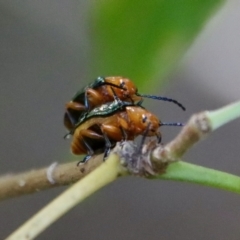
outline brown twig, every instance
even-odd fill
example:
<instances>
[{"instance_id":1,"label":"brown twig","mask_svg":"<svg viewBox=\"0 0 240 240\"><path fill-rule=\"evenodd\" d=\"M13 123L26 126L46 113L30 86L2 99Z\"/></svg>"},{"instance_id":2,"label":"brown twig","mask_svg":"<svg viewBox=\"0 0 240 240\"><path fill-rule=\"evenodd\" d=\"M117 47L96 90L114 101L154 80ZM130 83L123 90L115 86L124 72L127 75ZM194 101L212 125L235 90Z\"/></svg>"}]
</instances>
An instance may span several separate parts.
<instances>
[{"instance_id":1,"label":"brown twig","mask_svg":"<svg viewBox=\"0 0 240 240\"><path fill-rule=\"evenodd\" d=\"M37 236L48 227L75 206L84 200L89 196L100 189L118 178L118 176L124 174L124 169L122 169L119 160L118 156L114 154L110 154L108 161L104 162L97 168L80 181L74 184L66 190L37 213L27 221L20 227L9 236L5 240L33 239Z\"/></svg>"},{"instance_id":2,"label":"brown twig","mask_svg":"<svg viewBox=\"0 0 240 240\"><path fill-rule=\"evenodd\" d=\"M201 112L193 115L188 122L174 140L173 140L164 147L157 148L153 151L152 156L152 161L155 162L161 161L162 162L175 162L179 160L186 152L188 150L196 143L205 137L212 131L212 127L209 119L207 116L207 111L203 112Z\"/></svg>"},{"instance_id":3,"label":"brown twig","mask_svg":"<svg viewBox=\"0 0 240 240\"><path fill-rule=\"evenodd\" d=\"M202 112L192 116L189 121L176 138L166 145L159 144L155 141L150 141L146 144L140 148L133 142L127 141L129 142L118 143L116 148L114 149L115 153L119 155L122 160L122 164L127 168L130 174L147 177L151 177L157 175L165 173L166 169L169 164L180 160L180 159L185 153L189 149L196 143L212 131L211 123L208 119L207 114L209 112Z\"/></svg>"},{"instance_id":4,"label":"brown twig","mask_svg":"<svg viewBox=\"0 0 240 240\"><path fill-rule=\"evenodd\" d=\"M28 171L23 173L17 174L10 174L0 177L0 200L22 195L28 194L55 187L59 186L68 185L74 183L85 176L96 168L101 164L102 160L102 155L97 155L99 156L94 157L89 161L85 164L77 166L77 162L74 162L57 165L58 164L53 164L48 167L40 169Z\"/></svg>"},{"instance_id":5,"label":"brown twig","mask_svg":"<svg viewBox=\"0 0 240 240\"><path fill-rule=\"evenodd\" d=\"M164 173L169 163L178 161L187 150L195 143L211 131L211 125L206 116L206 112L193 115L192 117L176 138L165 146L156 144L156 142L151 141L140 148L131 142L126 142L123 144L118 144L114 152L118 154L123 159L122 163L128 170L130 174L148 177L158 174ZM1 177L0 180L0 200L8 198L36 192L58 186L68 185L73 183L82 178L99 166L102 161L102 154L93 158L86 163L79 166L74 162L54 166L53 164L49 167L38 170L34 170L19 174L14 175L14 174Z\"/></svg>"},{"instance_id":6,"label":"brown twig","mask_svg":"<svg viewBox=\"0 0 240 240\"><path fill-rule=\"evenodd\" d=\"M194 115L176 138L165 146L157 144L155 141L149 141L147 144L138 146L132 142L126 142L118 143L107 161L86 177L69 188L61 195L33 217L6 239L20 239L24 238L32 239L78 203L97 190L115 180L120 176L128 174L132 174L140 176L149 177L156 175L160 176L166 179L172 179L175 173L174 179L178 180L198 183L240 193L240 178L230 174L222 173L218 171L195 166L179 161L183 154L197 142L213 130L220 126L218 122L212 118L219 120L215 117L208 118L212 115L216 115L216 112L205 112ZM43 170L45 176L51 184L50 186L55 185L60 183L61 176L58 183L55 165L51 165L50 168ZM81 177L91 171L91 167L96 168L102 161L102 156L98 160L92 159L87 164L82 166ZM71 169L65 169L62 174L72 176ZM67 176L68 182L71 178L73 183L73 178ZM167 168L169 162L173 164ZM207 178L204 176L207 170ZM165 172L166 170L166 174L158 175ZM62 184L67 183L65 180ZM231 120L235 119L231 116ZM94 166L95 160L97 164ZM26 177L29 173L25 173ZM145 138L141 141L144 142ZM186 173L188 176L186 179Z\"/></svg>"}]
</instances>

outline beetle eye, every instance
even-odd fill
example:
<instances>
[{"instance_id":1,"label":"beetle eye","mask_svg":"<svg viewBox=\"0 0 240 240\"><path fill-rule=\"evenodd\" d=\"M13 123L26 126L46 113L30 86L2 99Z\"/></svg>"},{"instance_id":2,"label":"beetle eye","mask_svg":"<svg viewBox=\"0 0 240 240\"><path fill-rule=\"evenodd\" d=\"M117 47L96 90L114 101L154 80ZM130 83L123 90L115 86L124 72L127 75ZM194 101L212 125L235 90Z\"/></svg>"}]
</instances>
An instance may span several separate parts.
<instances>
[{"instance_id":1,"label":"beetle eye","mask_svg":"<svg viewBox=\"0 0 240 240\"><path fill-rule=\"evenodd\" d=\"M142 121L144 124L147 120L147 116L146 115L142 115Z\"/></svg>"}]
</instances>

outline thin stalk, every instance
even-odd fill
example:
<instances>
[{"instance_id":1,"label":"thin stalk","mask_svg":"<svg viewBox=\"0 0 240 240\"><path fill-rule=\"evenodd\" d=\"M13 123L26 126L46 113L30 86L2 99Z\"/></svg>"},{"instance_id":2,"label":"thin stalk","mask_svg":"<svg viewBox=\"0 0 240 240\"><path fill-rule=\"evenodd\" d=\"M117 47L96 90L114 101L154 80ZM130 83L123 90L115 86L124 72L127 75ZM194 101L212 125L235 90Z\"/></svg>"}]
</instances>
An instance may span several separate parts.
<instances>
[{"instance_id":1,"label":"thin stalk","mask_svg":"<svg viewBox=\"0 0 240 240\"><path fill-rule=\"evenodd\" d=\"M193 183L220 189L229 191L234 192L240 194L240 177L224 172L196 165L181 161L177 162L176 162L169 165L166 173L158 176L156 177L158 178L166 180L170 180L186 182Z\"/></svg>"},{"instance_id":2,"label":"thin stalk","mask_svg":"<svg viewBox=\"0 0 240 240\"><path fill-rule=\"evenodd\" d=\"M119 176L120 172L119 163L119 159L116 155L112 154L107 161L102 164L96 169L81 180L76 183L71 187L52 201L39 212L36 214L18 229L5 239L8 240L12 240L33 239L37 236L54 222L67 212L72 208L89 196L101 188L105 186L114 180Z\"/></svg>"},{"instance_id":3,"label":"thin stalk","mask_svg":"<svg viewBox=\"0 0 240 240\"><path fill-rule=\"evenodd\" d=\"M233 103L225 106L219 109L212 111L207 112L206 115L209 119L211 123L212 127L212 130L215 130L225 124L240 117L240 101Z\"/></svg>"}]
</instances>

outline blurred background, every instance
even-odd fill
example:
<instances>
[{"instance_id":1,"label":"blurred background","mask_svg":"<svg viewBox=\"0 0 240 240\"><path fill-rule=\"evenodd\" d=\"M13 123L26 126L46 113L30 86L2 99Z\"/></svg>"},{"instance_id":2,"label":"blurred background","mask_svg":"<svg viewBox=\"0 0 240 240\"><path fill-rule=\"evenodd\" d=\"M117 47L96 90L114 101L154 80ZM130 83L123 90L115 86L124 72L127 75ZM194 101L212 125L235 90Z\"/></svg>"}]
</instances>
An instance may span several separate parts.
<instances>
[{"instance_id":1,"label":"blurred background","mask_svg":"<svg viewBox=\"0 0 240 240\"><path fill-rule=\"evenodd\" d=\"M56 161L60 163L78 159L70 154L70 141L62 139L66 131L63 125L64 106L77 90L93 80L88 78L89 72L90 53L88 16L89 3L85 1L44 0L40 1L10 1L0 1L0 25L1 29L0 40L0 132L0 174L12 173L47 166ZM240 239L240 200L238 195L223 191L195 185L166 181L149 181L144 179L128 177L119 180L93 195L62 218L36 239L147 239L151 240L160 239ZM160 95L171 97L183 103L187 108L186 113L170 103L161 103L151 100L145 100L145 106L159 116L162 121L174 121L185 122L191 114L204 110L217 108L239 99L240 55L240 1L231 0L214 16L182 59L177 68L168 77L168 82L165 87L154 91ZM195 146L185 157L186 161L240 175L239 142L240 128L239 121L235 121L217 131L204 141ZM0 202L0 239L4 238L64 190L65 186L29 195ZM162 131L164 143L170 140L179 132L178 128L165 127ZM139 89L139 93L150 93L145 90Z\"/></svg>"}]
</instances>

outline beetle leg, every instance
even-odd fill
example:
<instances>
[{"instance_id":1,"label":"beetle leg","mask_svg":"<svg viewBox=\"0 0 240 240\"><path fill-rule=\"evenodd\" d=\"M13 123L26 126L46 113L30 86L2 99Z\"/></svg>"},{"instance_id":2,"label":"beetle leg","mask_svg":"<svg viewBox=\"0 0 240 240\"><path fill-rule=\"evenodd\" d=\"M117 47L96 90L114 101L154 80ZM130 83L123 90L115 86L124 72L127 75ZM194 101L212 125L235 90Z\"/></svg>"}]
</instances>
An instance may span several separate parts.
<instances>
[{"instance_id":1,"label":"beetle leg","mask_svg":"<svg viewBox=\"0 0 240 240\"><path fill-rule=\"evenodd\" d=\"M115 91L113 87L110 87L113 94L113 97L115 101L117 101L118 104L121 108L123 106L123 102L122 101L118 96Z\"/></svg>"},{"instance_id":2,"label":"beetle leg","mask_svg":"<svg viewBox=\"0 0 240 240\"><path fill-rule=\"evenodd\" d=\"M104 140L105 138L105 145L106 143L105 148L103 159L104 160L107 158L110 152L112 145L107 135L107 133L106 135L103 131Z\"/></svg>"},{"instance_id":3,"label":"beetle leg","mask_svg":"<svg viewBox=\"0 0 240 240\"><path fill-rule=\"evenodd\" d=\"M79 134L80 138L87 137L92 139L103 140L104 138L103 136L99 134L94 131L87 129L82 129Z\"/></svg>"},{"instance_id":4,"label":"beetle leg","mask_svg":"<svg viewBox=\"0 0 240 240\"><path fill-rule=\"evenodd\" d=\"M126 141L128 138L128 136L126 130L122 127L120 125L120 129L123 137L122 141Z\"/></svg>"},{"instance_id":5,"label":"beetle leg","mask_svg":"<svg viewBox=\"0 0 240 240\"><path fill-rule=\"evenodd\" d=\"M85 138L87 137L93 139L100 140L104 140L104 136L101 135L91 130L87 129L83 129L82 131L81 129L80 136L82 137L80 137L83 142L89 151L90 152L89 156L90 154L93 155L94 153L94 152L91 147L88 143L86 139Z\"/></svg>"},{"instance_id":6,"label":"beetle leg","mask_svg":"<svg viewBox=\"0 0 240 240\"><path fill-rule=\"evenodd\" d=\"M74 138L71 144L71 149L72 153L78 155L87 153L86 147L84 146L83 142L78 139Z\"/></svg>"},{"instance_id":7,"label":"beetle leg","mask_svg":"<svg viewBox=\"0 0 240 240\"><path fill-rule=\"evenodd\" d=\"M103 160L105 160L108 156L110 152L112 145L111 140L110 142L110 138L114 138L112 139L116 140L117 133L119 133L119 129L111 125L109 125L99 124L99 127L102 133L103 137L105 141L105 147Z\"/></svg>"},{"instance_id":8,"label":"beetle leg","mask_svg":"<svg viewBox=\"0 0 240 240\"><path fill-rule=\"evenodd\" d=\"M102 133L108 134L106 135L111 139L115 140L116 141L120 141L122 137L122 133L120 128L118 127L113 126L109 124L110 125L106 124L102 124L100 128L101 128Z\"/></svg>"},{"instance_id":9,"label":"beetle leg","mask_svg":"<svg viewBox=\"0 0 240 240\"><path fill-rule=\"evenodd\" d=\"M88 149L87 154L82 160L77 163L77 165L78 167L80 163L84 163L90 159L94 154L94 151L93 150L84 138L82 138L82 140L87 149Z\"/></svg>"},{"instance_id":10,"label":"beetle leg","mask_svg":"<svg viewBox=\"0 0 240 240\"><path fill-rule=\"evenodd\" d=\"M106 121L106 123L101 125L100 127L102 131L106 133L110 139L112 139L116 141L120 141L124 140L124 141L129 139L128 132L128 125L127 121L123 118L119 116L116 118L118 119L114 118L114 120L108 121ZM115 123L118 122L118 124Z\"/></svg>"},{"instance_id":11,"label":"beetle leg","mask_svg":"<svg viewBox=\"0 0 240 240\"><path fill-rule=\"evenodd\" d=\"M158 142L159 143L161 143L162 137L161 138L161 133L159 132L157 132L156 135Z\"/></svg>"},{"instance_id":12,"label":"beetle leg","mask_svg":"<svg viewBox=\"0 0 240 240\"><path fill-rule=\"evenodd\" d=\"M122 133L123 139L121 140L125 141L129 139L128 133L127 132L129 129L129 125L125 119L120 117L118 119L120 127L120 129Z\"/></svg>"},{"instance_id":13,"label":"beetle leg","mask_svg":"<svg viewBox=\"0 0 240 240\"><path fill-rule=\"evenodd\" d=\"M115 100L119 101L119 99L113 87L112 86L110 87L113 94L114 101Z\"/></svg>"},{"instance_id":14,"label":"beetle leg","mask_svg":"<svg viewBox=\"0 0 240 240\"><path fill-rule=\"evenodd\" d=\"M85 90L85 98L84 103L85 107L88 111L90 110L92 106L100 105L101 105L101 104L103 100L103 96L97 91L91 88L89 88ZM90 101L92 105L91 107L90 105Z\"/></svg>"},{"instance_id":15,"label":"beetle leg","mask_svg":"<svg viewBox=\"0 0 240 240\"><path fill-rule=\"evenodd\" d=\"M83 137L82 140L84 144L88 150L88 155L93 155L94 153L93 149L91 147L88 143Z\"/></svg>"},{"instance_id":16,"label":"beetle leg","mask_svg":"<svg viewBox=\"0 0 240 240\"><path fill-rule=\"evenodd\" d=\"M71 114L70 114L68 110L67 109L64 115L64 123L65 127L69 130L72 130L73 129L76 122L73 118Z\"/></svg>"},{"instance_id":17,"label":"beetle leg","mask_svg":"<svg viewBox=\"0 0 240 240\"><path fill-rule=\"evenodd\" d=\"M74 110L75 111L79 112L87 110L85 106L81 104L76 102L71 101L66 104L66 111L64 115L64 125L70 130L72 129L77 122L76 117L74 113ZM71 112L72 110L73 112Z\"/></svg>"},{"instance_id":18,"label":"beetle leg","mask_svg":"<svg viewBox=\"0 0 240 240\"><path fill-rule=\"evenodd\" d=\"M88 112L90 110L88 96L88 89L85 91L84 104Z\"/></svg>"},{"instance_id":19,"label":"beetle leg","mask_svg":"<svg viewBox=\"0 0 240 240\"><path fill-rule=\"evenodd\" d=\"M94 156L94 151L87 141L86 138L86 137L94 139L98 139L100 140L105 138L101 135L91 130L87 129L85 129L81 130L78 134L79 134L77 138L78 138L80 142L82 142L85 146L87 150L87 154L85 158L84 156L84 159L79 162L78 165L82 162L84 162L88 161L91 157L93 154Z\"/></svg>"},{"instance_id":20,"label":"beetle leg","mask_svg":"<svg viewBox=\"0 0 240 240\"><path fill-rule=\"evenodd\" d=\"M82 104L77 102L71 101L67 103L66 106L67 111L69 109L78 111L82 111L86 110L86 107Z\"/></svg>"},{"instance_id":21,"label":"beetle leg","mask_svg":"<svg viewBox=\"0 0 240 240\"><path fill-rule=\"evenodd\" d=\"M138 148L139 155L141 152L144 144L150 128L150 124L152 123L148 123L148 124L145 130L142 135L143 135L143 136L139 145L139 150Z\"/></svg>"},{"instance_id":22,"label":"beetle leg","mask_svg":"<svg viewBox=\"0 0 240 240\"><path fill-rule=\"evenodd\" d=\"M90 155L86 155L83 159L78 162L77 165L78 166L82 163L84 163L88 161L92 156Z\"/></svg>"},{"instance_id":23,"label":"beetle leg","mask_svg":"<svg viewBox=\"0 0 240 240\"><path fill-rule=\"evenodd\" d=\"M125 82L120 83L120 85L117 85L113 83L109 82L106 80L105 81L105 85L107 85L120 89L126 90L125 86Z\"/></svg>"},{"instance_id":24,"label":"beetle leg","mask_svg":"<svg viewBox=\"0 0 240 240\"><path fill-rule=\"evenodd\" d=\"M128 140L128 135L126 130L128 130L128 124L125 119L119 117L118 119L119 123L119 127L121 131L122 135L122 141L124 141Z\"/></svg>"}]
</instances>

